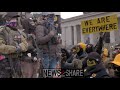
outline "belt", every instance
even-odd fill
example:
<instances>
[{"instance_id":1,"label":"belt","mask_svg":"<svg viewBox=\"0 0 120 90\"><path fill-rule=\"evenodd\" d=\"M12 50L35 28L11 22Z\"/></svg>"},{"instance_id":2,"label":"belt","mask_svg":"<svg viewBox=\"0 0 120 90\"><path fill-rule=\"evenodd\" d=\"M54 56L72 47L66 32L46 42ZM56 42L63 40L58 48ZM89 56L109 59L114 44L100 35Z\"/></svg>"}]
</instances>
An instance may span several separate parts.
<instances>
[{"instance_id":1,"label":"belt","mask_svg":"<svg viewBox=\"0 0 120 90\"><path fill-rule=\"evenodd\" d=\"M33 62L33 58L31 58L33 57L23 56L21 60L21 61L26 62L32 63Z\"/></svg>"}]
</instances>

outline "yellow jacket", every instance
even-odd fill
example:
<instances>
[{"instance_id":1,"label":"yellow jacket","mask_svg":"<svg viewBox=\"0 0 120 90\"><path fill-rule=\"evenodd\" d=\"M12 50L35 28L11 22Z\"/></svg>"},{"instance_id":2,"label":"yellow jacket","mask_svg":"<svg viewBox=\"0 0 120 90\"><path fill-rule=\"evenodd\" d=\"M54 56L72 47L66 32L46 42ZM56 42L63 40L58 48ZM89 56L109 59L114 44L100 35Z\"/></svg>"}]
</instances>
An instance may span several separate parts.
<instances>
[{"instance_id":1,"label":"yellow jacket","mask_svg":"<svg viewBox=\"0 0 120 90\"><path fill-rule=\"evenodd\" d=\"M108 55L108 51L105 47L102 54L102 58L103 62L107 60Z\"/></svg>"}]
</instances>

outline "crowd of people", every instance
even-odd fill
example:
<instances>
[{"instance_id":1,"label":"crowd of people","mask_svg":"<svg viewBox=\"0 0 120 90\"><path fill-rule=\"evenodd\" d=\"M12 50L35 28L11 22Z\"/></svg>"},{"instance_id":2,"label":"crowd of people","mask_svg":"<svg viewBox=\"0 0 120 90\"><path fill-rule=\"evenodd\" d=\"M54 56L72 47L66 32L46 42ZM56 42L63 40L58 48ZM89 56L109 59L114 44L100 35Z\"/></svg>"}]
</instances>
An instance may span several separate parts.
<instances>
[{"instance_id":1,"label":"crowd of people","mask_svg":"<svg viewBox=\"0 0 120 90\"><path fill-rule=\"evenodd\" d=\"M100 37L98 42L97 45L88 44L82 43L82 42L77 45L76 45L72 47L70 52L69 53L66 49L62 49L62 51L61 68L66 69L83 69L84 71L84 78L119 78L120 76L120 46L119 44L113 47L112 49L112 53L111 54L113 55L110 55L110 50L106 49L108 48L104 46L103 39L104 34L102 33L100 33Z\"/></svg>"},{"instance_id":2,"label":"crowd of people","mask_svg":"<svg viewBox=\"0 0 120 90\"><path fill-rule=\"evenodd\" d=\"M61 37L58 32L60 29L60 19L61 19L59 15L55 15L52 13L43 13L37 17L35 19L30 13L32 12L28 12L27 11L25 15L20 15L19 16L17 12L8 12L7 14L2 17L4 21L3 24L1 22L0 31L0 78L46 78L43 74L43 69L80 69L84 70L84 78L119 78L120 76L120 46L119 44L112 48L112 55L110 55L110 51L105 47L103 42L104 34L105 33L100 33L99 41L96 45L90 44L86 44L81 42L71 48L70 51L61 45L62 41L61 42Z\"/></svg>"}]
</instances>

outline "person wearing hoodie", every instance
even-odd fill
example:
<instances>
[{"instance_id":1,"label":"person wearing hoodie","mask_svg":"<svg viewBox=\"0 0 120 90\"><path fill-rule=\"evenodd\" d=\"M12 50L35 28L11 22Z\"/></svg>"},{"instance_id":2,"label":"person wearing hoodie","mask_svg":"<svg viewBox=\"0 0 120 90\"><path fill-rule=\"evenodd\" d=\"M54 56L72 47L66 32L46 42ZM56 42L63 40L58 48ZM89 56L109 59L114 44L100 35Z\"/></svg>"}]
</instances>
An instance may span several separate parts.
<instances>
[{"instance_id":1,"label":"person wearing hoodie","mask_svg":"<svg viewBox=\"0 0 120 90\"><path fill-rule=\"evenodd\" d=\"M68 57L66 57L66 61L62 60L63 61L65 62L62 62L62 66L64 67L64 69L68 68L66 69L81 69L82 67L82 63L87 55L84 51L82 47L79 45L74 45L76 46L72 47L70 56Z\"/></svg>"},{"instance_id":2,"label":"person wearing hoodie","mask_svg":"<svg viewBox=\"0 0 120 90\"><path fill-rule=\"evenodd\" d=\"M43 54L39 57L43 58L41 60L43 70L44 69L56 69L57 64L58 66L59 61L58 56L59 58L59 53L58 46L60 42L58 41L60 40L54 37L59 36L57 34L57 30L54 30L53 26L51 29L51 25L55 26L52 24L54 23L53 18L51 23L51 19L50 16L54 15L52 14L47 13L47 15L42 14L37 20L38 24L36 27L35 32L36 38L36 42L38 46L38 47L41 51L41 54ZM54 41L53 39L54 38Z\"/></svg>"},{"instance_id":3,"label":"person wearing hoodie","mask_svg":"<svg viewBox=\"0 0 120 90\"><path fill-rule=\"evenodd\" d=\"M73 68L72 62L73 58L73 55L64 48L61 48L61 54L62 52L61 57L61 69L69 69Z\"/></svg>"},{"instance_id":4,"label":"person wearing hoodie","mask_svg":"<svg viewBox=\"0 0 120 90\"><path fill-rule=\"evenodd\" d=\"M28 44L26 39L25 34L24 32L20 32L18 27L18 17L20 17L17 12L7 12L7 14L3 17L6 21L6 22L5 26L1 29L0 34L0 78L20 78L22 77L21 64L21 57L23 57L23 53L27 51L28 49Z\"/></svg>"},{"instance_id":5,"label":"person wearing hoodie","mask_svg":"<svg viewBox=\"0 0 120 90\"><path fill-rule=\"evenodd\" d=\"M87 78L109 78L109 77L108 73L107 73L105 68L102 62L102 59L100 55L96 52L93 52L89 53L87 57L83 62L83 67L82 67L84 70L84 77Z\"/></svg>"},{"instance_id":6,"label":"person wearing hoodie","mask_svg":"<svg viewBox=\"0 0 120 90\"><path fill-rule=\"evenodd\" d=\"M95 47L93 44L87 44L86 46L86 50L85 48L86 53L88 53L89 55L89 53L94 51L95 52L99 53L101 56L102 52L103 42L103 33L100 33L100 37L98 42Z\"/></svg>"}]
</instances>

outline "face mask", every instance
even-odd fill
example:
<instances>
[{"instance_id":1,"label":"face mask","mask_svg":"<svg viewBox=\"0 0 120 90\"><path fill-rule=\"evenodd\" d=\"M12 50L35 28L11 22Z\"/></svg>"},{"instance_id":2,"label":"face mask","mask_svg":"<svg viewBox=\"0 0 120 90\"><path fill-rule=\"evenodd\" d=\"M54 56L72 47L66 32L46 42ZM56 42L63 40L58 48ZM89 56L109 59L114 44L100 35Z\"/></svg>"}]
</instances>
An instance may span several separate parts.
<instances>
[{"instance_id":1,"label":"face mask","mask_svg":"<svg viewBox=\"0 0 120 90\"><path fill-rule=\"evenodd\" d=\"M17 25L17 23L15 22L9 22L7 25L11 27L16 27Z\"/></svg>"},{"instance_id":2,"label":"face mask","mask_svg":"<svg viewBox=\"0 0 120 90\"><path fill-rule=\"evenodd\" d=\"M14 27L18 26L17 25L17 20L15 19L11 20L7 23L7 26Z\"/></svg>"}]
</instances>

